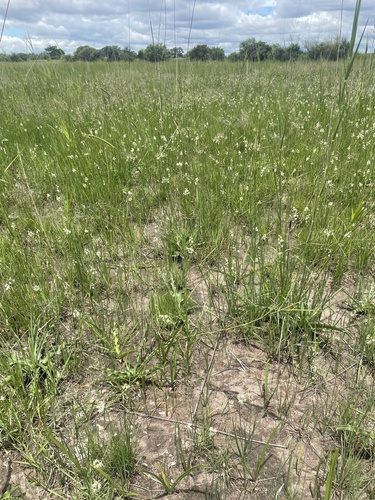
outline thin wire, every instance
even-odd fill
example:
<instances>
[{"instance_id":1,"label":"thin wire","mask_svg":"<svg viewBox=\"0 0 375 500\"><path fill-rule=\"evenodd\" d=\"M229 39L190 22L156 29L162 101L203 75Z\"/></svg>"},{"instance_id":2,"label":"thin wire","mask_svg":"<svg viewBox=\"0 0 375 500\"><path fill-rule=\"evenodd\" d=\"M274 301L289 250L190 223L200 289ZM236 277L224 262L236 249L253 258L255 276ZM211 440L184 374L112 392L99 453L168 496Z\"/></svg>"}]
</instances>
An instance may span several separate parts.
<instances>
[{"instance_id":1,"label":"thin wire","mask_svg":"<svg viewBox=\"0 0 375 500\"><path fill-rule=\"evenodd\" d=\"M130 0L128 0L128 45L129 51L131 48L131 37L130 28L131 30L130 23Z\"/></svg>"},{"instance_id":2,"label":"thin wire","mask_svg":"<svg viewBox=\"0 0 375 500\"><path fill-rule=\"evenodd\" d=\"M190 41L191 34L193 23L194 14L195 10L196 0L194 0L192 12L190 25L189 32L187 48L187 52L189 51Z\"/></svg>"},{"instance_id":3,"label":"thin wire","mask_svg":"<svg viewBox=\"0 0 375 500\"><path fill-rule=\"evenodd\" d=\"M148 0L148 4L149 18L150 26L152 41L152 45L155 45L153 29L151 15L150 7L150 3L149 0Z\"/></svg>"},{"instance_id":4,"label":"thin wire","mask_svg":"<svg viewBox=\"0 0 375 500\"><path fill-rule=\"evenodd\" d=\"M163 6L164 0L161 0L160 14L159 17L158 34L157 41L158 45L160 43L160 39L161 25L162 20Z\"/></svg>"},{"instance_id":5,"label":"thin wire","mask_svg":"<svg viewBox=\"0 0 375 500\"><path fill-rule=\"evenodd\" d=\"M175 47L177 47L177 41L176 24L176 1L174 0L174 5L173 20L174 28L173 26L174 31L174 35Z\"/></svg>"},{"instance_id":6,"label":"thin wire","mask_svg":"<svg viewBox=\"0 0 375 500\"><path fill-rule=\"evenodd\" d=\"M164 21L165 25L164 40L164 45L166 45L167 41L167 0L164 0Z\"/></svg>"},{"instance_id":7,"label":"thin wire","mask_svg":"<svg viewBox=\"0 0 375 500\"><path fill-rule=\"evenodd\" d=\"M6 21L9 8L10 2L10 0L8 0L6 9L4 19L0 36L0 43L1 43L5 26Z\"/></svg>"}]
</instances>

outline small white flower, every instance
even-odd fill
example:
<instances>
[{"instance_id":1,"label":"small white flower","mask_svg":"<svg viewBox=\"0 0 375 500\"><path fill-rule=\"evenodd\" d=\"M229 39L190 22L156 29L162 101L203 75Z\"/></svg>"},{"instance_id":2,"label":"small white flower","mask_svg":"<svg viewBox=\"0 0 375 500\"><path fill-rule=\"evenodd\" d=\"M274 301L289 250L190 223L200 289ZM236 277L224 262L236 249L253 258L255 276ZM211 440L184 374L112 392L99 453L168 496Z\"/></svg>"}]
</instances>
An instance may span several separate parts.
<instances>
[{"instance_id":1,"label":"small white flower","mask_svg":"<svg viewBox=\"0 0 375 500\"><path fill-rule=\"evenodd\" d=\"M213 139L213 141L215 144L219 144L225 137L223 133L218 133Z\"/></svg>"},{"instance_id":2,"label":"small white flower","mask_svg":"<svg viewBox=\"0 0 375 500\"><path fill-rule=\"evenodd\" d=\"M13 282L14 284L14 279L9 279L8 282L5 283L4 287L4 291L9 291L12 287Z\"/></svg>"},{"instance_id":3,"label":"small white flower","mask_svg":"<svg viewBox=\"0 0 375 500\"><path fill-rule=\"evenodd\" d=\"M189 189L185 188L184 192L183 193L184 196L188 196L190 193Z\"/></svg>"},{"instance_id":4,"label":"small white flower","mask_svg":"<svg viewBox=\"0 0 375 500\"><path fill-rule=\"evenodd\" d=\"M104 412L106 408L106 406L105 401L99 401L97 404L97 411L100 413L104 413Z\"/></svg>"},{"instance_id":5,"label":"small white flower","mask_svg":"<svg viewBox=\"0 0 375 500\"><path fill-rule=\"evenodd\" d=\"M240 394L237 396L238 402L241 406L242 405L246 402L246 397L243 395Z\"/></svg>"},{"instance_id":6,"label":"small white flower","mask_svg":"<svg viewBox=\"0 0 375 500\"><path fill-rule=\"evenodd\" d=\"M99 481L95 479L94 478L92 485L92 492L94 493L98 493L102 488L102 483Z\"/></svg>"},{"instance_id":7,"label":"small white flower","mask_svg":"<svg viewBox=\"0 0 375 500\"><path fill-rule=\"evenodd\" d=\"M127 196L128 201L132 201L133 197L133 192L130 190L125 189L127 188L123 188L123 190L122 190L124 195Z\"/></svg>"},{"instance_id":8,"label":"small white flower","mask_svg":"<svg viewBox=\"0 0 375 500\"><path fill-rule=\"evenodd\" d=\"M333 233L330 229L326 228L325 227L324 232L324 233L326 237L330 237L334 234Z\"/></svg>"},{"instance_id":9,"label":"small white flower","mask_svg":"<svg viewBox=\"0 0 375 500\"><path fill-rule=\"evenodd\" d=\"M159 320L163 323L167 325L167 324L171 324L172 322L172 321L169 315L165 314L159 314Z\"/></svg>"}]
</instances>

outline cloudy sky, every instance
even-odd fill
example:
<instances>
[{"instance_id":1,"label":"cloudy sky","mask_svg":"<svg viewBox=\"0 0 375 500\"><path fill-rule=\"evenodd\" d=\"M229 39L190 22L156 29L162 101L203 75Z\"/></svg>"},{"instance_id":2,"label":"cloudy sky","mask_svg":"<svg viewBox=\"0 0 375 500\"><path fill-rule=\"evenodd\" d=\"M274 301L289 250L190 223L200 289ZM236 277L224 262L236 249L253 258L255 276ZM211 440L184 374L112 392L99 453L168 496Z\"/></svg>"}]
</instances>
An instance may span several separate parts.
<instances>
[{"instance_id":1,"label":"cloudy sky","mask_svg":"<svg viewBox=\"0 0 375 500\"><path fill-rule=\"evenodd\" d=\"M237 51L241 41L251 37L271 43L288 44L295 41L303 46L305 42L333 38L342 30L342 35L349 38L356 0L150 0L10 0L0 50L5 53L34 51L39 54L47 45L58 45L67 53L73 53L78 46L87 45L98 48L108 45L128 46L136 51L152 43L165 43L168 48L179 46L186 50L198 44L222 47L226 53ZM365 38L373 52L375 46L375 0L362 0L360 30L368 23ZM0 22L2 27L5 16L8 0L0 0Z\"/></svg>"}]
</instances>

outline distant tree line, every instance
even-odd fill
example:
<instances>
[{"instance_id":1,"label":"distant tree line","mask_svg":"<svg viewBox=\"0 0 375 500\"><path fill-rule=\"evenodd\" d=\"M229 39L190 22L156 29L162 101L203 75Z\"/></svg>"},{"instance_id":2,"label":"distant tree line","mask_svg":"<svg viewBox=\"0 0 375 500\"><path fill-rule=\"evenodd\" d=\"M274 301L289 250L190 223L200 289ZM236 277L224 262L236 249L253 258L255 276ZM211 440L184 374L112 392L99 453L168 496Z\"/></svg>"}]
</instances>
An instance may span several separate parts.
<instances>
[{"instance_id":1,"label":"distant tree line","mask_svg":"<svg viewBox=\"0 0 375 500\"><path fill-rule=\"evenodd\" d=\"M137 59L153 62L159 62L174 58L185 58L198 61L251 61L255 62L268 60L293 61L300 59L311 60L335 60L347 57L349 50L349 41L345 39L339 40L306 43L303 51L298 43L290 43L287 47L279 44L271 44L250 38L240 43L239 51L226 56L224 50L219 47L210 47L204 44L197 45L185 54L181 47L167 48L165 44L152 44L137 52L132 51L129 47L121 48L117 46L108 46L98 49L88 46L79 46L72 55L66 54L60 47L50 45L39 55L32 53L28 54L22 53L0 54L0 61L19 62L17 61L38 60L95 61L102 60L110 62L119 61L133 61Z\"/></svg>"},{"instance_id":2,"label":"distant tree line","mask_svg":"<svg viewBox=\"0 0 375 500\"><path fill-rule=\"evenodd\" d=\"M292 43L287 46L282 46L279 44L269 44L263 41L258 41L254 38L250 38L240 43L239 51L229 55L228 59L234 61L262 61L267 60L294 61L299 59L316 60L323 59L334 60L348 57L349 47L349 41L345 39L340 40L306 43L305 52L301 49L300 45L296 43Z\"/></svg>"}]
</instances>

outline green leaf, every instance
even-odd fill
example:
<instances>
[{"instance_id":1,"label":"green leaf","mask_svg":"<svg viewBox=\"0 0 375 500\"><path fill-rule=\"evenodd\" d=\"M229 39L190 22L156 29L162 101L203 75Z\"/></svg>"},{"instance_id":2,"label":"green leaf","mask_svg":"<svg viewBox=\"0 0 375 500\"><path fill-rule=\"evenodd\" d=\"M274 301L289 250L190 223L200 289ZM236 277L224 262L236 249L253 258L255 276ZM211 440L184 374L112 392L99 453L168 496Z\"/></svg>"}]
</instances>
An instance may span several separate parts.
<instances>
[{"instance_id":1,"label":"green leaf","mask_svg":"<svg viewBox=\"0 0 375 500\"><path fill-rule=\"evenodd\" d=\"M338 460L338 449L331 454L330 467L330 468L327 480L325 495L325 500L330 500L332 496L332 488L334 476L336 468L337 458Z\"/></svg>"}]
</instances>

